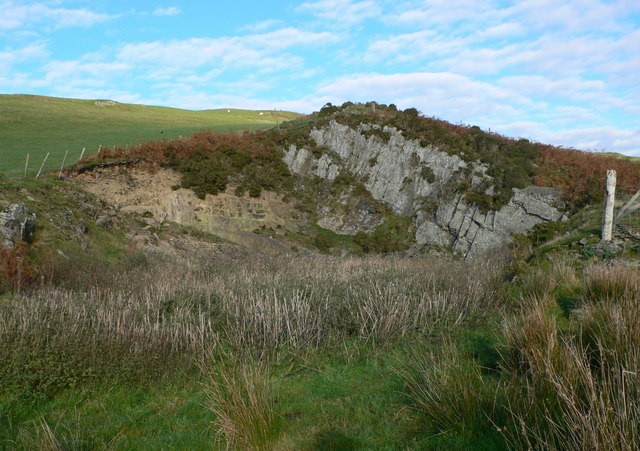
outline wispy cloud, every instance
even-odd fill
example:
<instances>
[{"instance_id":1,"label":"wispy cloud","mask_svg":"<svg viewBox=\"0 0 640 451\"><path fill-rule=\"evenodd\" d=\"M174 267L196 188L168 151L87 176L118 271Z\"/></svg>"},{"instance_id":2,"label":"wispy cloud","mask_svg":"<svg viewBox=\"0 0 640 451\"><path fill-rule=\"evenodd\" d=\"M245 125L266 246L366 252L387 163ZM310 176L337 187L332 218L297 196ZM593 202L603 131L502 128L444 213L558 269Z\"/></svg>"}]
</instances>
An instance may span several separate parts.
<instances>
[{"instance_id":1,"label":"wispy cloud","mask_svg":"<svg viewBox=\"0 0 640 451\"><path fill-rule=\"evenodd\" d=\"M298 75L290 75L288 80L313 76L318 72L305 69L305 61L300 52L311 47L321 48L336 42L339 37L329 32L314 32L293 28L282 28L268 32L217 38L195 38L180 40L143 42L123 44L119 47L84 55L74 60L52 60L43 62L39 67L37 76L33 72L29 82L22 81L22 85L46 86L58 95L74 92L82 93L99 92L104 94L110 86L118 86L119 100L123 99L122 94L128 86L132 87L144 83L147 91L162 93L163 104L184 107L189 107L197 104L191 98L206 99L206 90L214 90L244 97L270 91L273 87L282 83L281 74L295 71ZM30 57L44 51L44 47L40 45L18 51L0 53L0 62L11 62ZM184 100L180 100L180 93L185 95Z\"/></svg>"},{"instance_id":2,"label":"wispy cloud","mask_svg":"<svg viewBox=\"0 0 640 451\"><path fill-rule=\"evenodd\" d=\"M182 14L182 10L178 7L173 6L171 7L158 8L153 11L153 15L158 16L174 16Z\"/></svg>"},{"instance_id":3,"label":"wispy cloud","mask_svg":"<svg viewBox=\"0 0 640 451\"><path fill-rule=\"evenodd\" d=\"M420 2L413 1L405 3L405 5L399 7L397 11L386 18L389 22L399 24L405 26L425 28L440 28L444 27L448 28L453 25L469 22L482 22L487 23L492 14L495 14L495 1L491 0L480 2L473 0L424 0Z\"/></svg>"},{"instance_id":4,"label":"wispy cloud","mask_svg":"<svg viewBox=\"0 0 640 451\"><path fill-rule=\"evenodd\" d=\"M246 25L241 28L241 31L256 32L263 32L271 28L274 28L282 24L282 20L273 19L269 19L253 24Z\"/></svg>"},{"instance_id":5,"label":"wispy cloud","mask_svg":"<svg viewBox=\"0 0 640 451\"><path fill-rule=\"evenodd\" d=\"M24 47L13 49L8 49L4 51L0 51L0 73L10 73L10 72L15 64L36 59L40 59L49 55L49 52L43 42L35 42Z\"/></svg>"},{"instance_id":6,"label":"wispy cloud","mask_svg":"<svg viewBox=\"0 0 640 451\"><path fill-rule=\"evenodd\" d=\"M140 66L151 65L157 67L168 74L187 72L195 68L214 65L223 69L242 67L254 67L258 69L279 69L299 66L300 58L285 51L296 47L322 46L336 41L337 37L329 32L313 32L292 28L284 28L270 32L236 37L208 38L195 38L184 40L175 40L167 42L159 41L127 44L119 50L117 60Z\"/></svg>"},{"instance_id":7,"label":"wispy cloud","mask_svg":"<svg viewBox=\"0 0 640 451\"><path fill-rule=\"evenodd\" d=\"M318 1L306 2L296 8L297 11L310 13L316 17L325 21L329 21L328 25L352 25L363 21L367 19L376 17L383 11L376 1L370 0L363 0L359 1L349 0L316 0Z\"/></svg>"},{"instance_id":8,"label":"wispy cloud","mask_svg":"<svg viewBox=\"0 0 640 451\"><path fill-rule=\"evenodd\" d=\"M433 114L451 120L472 121L481 117L513 116L518 114L517 105L531 107L536 103L528 98L508 89L500 88L484 82L480 82L457 74L421 72L417 73L385 74L373 73L342 77L322 87L319 92L334 98L339 102L350 100L358 100L362 101L376 99L389 103L395 103L402 108L416 107L428 114Z\"/></svg>"},{"instance_id":9,"label":"wispy cloud","mask_svg":"<svg viewBox=\"0 0 640 451\"><path fill-rule=\"evenodd\" d=\"M447 57L454 52L464 48L465 44L465 40L440 36L433 30L423 30L415 32L389 36L371 42L368 48L364 54L364 60L368 62L383 62L390 64L401 62L407 62L412 63L418 61L432 60Z\"/></svg>"},{"instance_id":10,"label":"wispy cloud","mask_svg":"<svg viewBox=\"0 0 640 451\"><path fill-rule=\"evenodd\" d=\"M108 20L111 16L107 14L97 13L85 8L77 9L58 7L51 7L44 3L33 3L7 1L0 3L0 31L6 31L35 26L43 26L47 29L56 29L66 27L88 27L97 23Z\"/></svg>"}]
</instances>

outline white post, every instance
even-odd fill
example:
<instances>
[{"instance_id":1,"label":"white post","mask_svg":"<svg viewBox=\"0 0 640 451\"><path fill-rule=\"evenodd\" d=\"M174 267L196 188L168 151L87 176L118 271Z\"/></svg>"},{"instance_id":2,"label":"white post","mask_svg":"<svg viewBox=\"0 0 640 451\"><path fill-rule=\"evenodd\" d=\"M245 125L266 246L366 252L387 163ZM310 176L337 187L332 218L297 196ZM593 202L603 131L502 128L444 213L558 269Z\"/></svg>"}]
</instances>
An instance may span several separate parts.
<instances>
[{"instance_id":1,"label":"white post","mask_svg":"<svg viewBox=\"0 0 640 451\"><path fill-rule=\"evenodd\" d=\"M66 150L64 155L62 163L60 169L59 174L59 178L61 178L63 169L65 164L68 152L68 150Z\"/></svg>"},{"instance_id":2,"label":"white post","mask_svg":"<svg viewBox=\"0 0 640 451\"><path fill-rule=\"evenodd\" d=\"M78 161L82 160L86 148L84 147L83 147L80 157L78 160Z\"/></svg>"},{"instance_id":3,"label":"white post","mask_svg":"<svg viewBox=\"0 0 640 451\"><path fill-rule=\"evenodd\" d=\"M601 241L611 241L612 237L613 216L615 199L616 175L616 170L607 170L606 190L606 194L604 210L604 215Z\"/></svg>"},{"instance_id":4,"label":"white post","mask_svg":"<svg viewBox=\"0 0 640 451\"><path fill-rule=\"evenodd\" d=\"M35 179L37 180L47 160L49 156L49 153L47 153L38 172Z\"/></svg>"}]
</instances>

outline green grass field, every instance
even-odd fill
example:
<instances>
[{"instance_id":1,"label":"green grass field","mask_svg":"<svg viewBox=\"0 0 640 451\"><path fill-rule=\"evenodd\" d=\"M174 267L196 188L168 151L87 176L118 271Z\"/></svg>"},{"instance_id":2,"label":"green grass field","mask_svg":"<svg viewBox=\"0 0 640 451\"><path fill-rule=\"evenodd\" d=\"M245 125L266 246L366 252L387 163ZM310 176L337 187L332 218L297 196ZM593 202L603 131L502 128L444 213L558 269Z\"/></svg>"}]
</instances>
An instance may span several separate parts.
<instances>
[{"instance_id":1,"label":"green grass field","mask_svg":"<svg viewBox=\"0 0 640 451\"><path fill-rule=\"evenodd\" d=\"M225 109L195 111L172 108L118 103L106 101L67 99L27 95L0 95L0 172L13 176L23 175L27 154L29 154L29 173L36 173L48 152L50 154L44 170L59 169L68 150L65 166L74 163L80 156L82 149L86 148L85 156L96 152L100 146L125 146L153 140L171 139L181 136L188 136L201 129L208 129L216 131L233 131L266 129L284 121L296 118L298 114L290 112L266 110L260 111Z\"/></svg>"}]
</instances>

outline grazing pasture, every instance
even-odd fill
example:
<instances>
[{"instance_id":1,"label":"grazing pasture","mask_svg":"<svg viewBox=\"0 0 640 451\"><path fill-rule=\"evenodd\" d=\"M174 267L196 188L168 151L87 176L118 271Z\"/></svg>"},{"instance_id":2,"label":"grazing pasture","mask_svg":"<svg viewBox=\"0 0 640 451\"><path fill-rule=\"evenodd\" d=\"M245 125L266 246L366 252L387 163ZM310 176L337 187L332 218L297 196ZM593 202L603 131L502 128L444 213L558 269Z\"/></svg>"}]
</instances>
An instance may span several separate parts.
<instances>
[{"instance_id":1,"label":"grazing pasture","mask_svg":"<svg viewBox=\"0 0 640 451\"><path fill-rule=\"evenodd\" d=\"M224 109L197 111L163 107L119 103L107 100L84 100L25 95L0 95L0 172L13 176L18 176L24 173L26 157L29 153L29 173L35 175L48 152L49 154L44 170L59 169L67 152L66 165L72 164L80 157L82 149L86 147L85 156L97 152L99 146L126 146L153 140L172 139L182 136L189 136L199 130L226 131L259 130L269 128L299 115L295 113L271 110L255 111L250 110Z\"/></svg>"}]
</instances>

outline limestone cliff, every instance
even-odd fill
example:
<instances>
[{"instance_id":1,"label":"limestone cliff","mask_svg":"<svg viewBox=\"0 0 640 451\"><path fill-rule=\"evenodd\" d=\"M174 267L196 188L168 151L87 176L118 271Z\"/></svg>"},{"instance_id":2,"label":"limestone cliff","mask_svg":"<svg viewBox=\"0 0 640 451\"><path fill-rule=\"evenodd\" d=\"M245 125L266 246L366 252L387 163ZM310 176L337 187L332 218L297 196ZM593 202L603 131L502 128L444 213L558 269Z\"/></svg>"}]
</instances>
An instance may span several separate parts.
<instances>
[{"instance_id":1,"label":"limestone cliff","mask_svg":"<svg viewBox=\"0 0 640 451\"><path fill-rule=\"evenodd\" d=\"M502 209L484 212L465 197L463 186L485 189L490 194L495 188L485 166L465 161L456 155L450 155L434 146L421 146L419 142L404 138L402 132L392 127L381 127L375 124L361 124L355 129L332 120L327 126L313 129L310 135L319 148L329 149L319 155L306 148L293 145L284 151L284 159L291 172L304 177L315 176L332 181L342 174L350 174L363 183L373 198L388 205L397 215L413 217L417 244L449 247L465 255L481 254L510 241L513 233L524 233L540 222L560 220L563 216L558 191L549 188L531 187L522 190L514 189L514 195ZM345 232L344 222L349 222L349 232L354 233L357 229L366 230L371 229L371 220L361 211L347 220L330 216L326 210L319 211L323 226L339 232ZM343 197L339 202L346 204L349 200ZM377 128L381 133L370 133Z\"/></svg>"}]
</instances>

